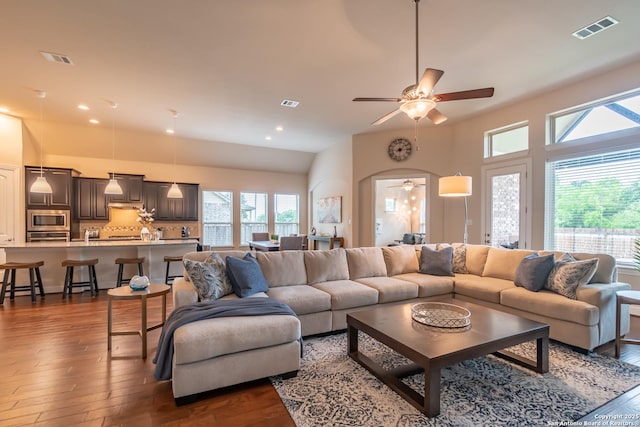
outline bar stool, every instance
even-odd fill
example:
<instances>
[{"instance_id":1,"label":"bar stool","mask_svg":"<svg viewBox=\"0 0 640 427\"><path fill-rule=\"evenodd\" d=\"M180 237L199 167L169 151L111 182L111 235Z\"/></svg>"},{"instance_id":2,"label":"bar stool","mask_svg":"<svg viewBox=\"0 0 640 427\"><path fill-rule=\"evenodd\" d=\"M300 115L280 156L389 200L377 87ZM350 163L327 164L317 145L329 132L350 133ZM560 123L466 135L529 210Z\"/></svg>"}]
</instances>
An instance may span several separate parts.
<instances>
[{"instance_id":1,"label":"bar stool","mask_svg":"<svg viewBox=\"0 0 640 427\"><path fill-rule=\"evenodd\" d=\"M120 287L122 284L126 284L130 283L131 278L123 279L123 272L125 264L138 264L138 274L142 276L144 275L143 270L143 264L145 260L145 257L138 258L117 258L114 263L119 265L117 278L116 287Z\"/></svg>"},{"instance_id":2,"label":"bar stool","mask_svg":"<svg viewBox=\"0 0 640 427\"><path fill-rule=\"evenodd\" d=\"M5 270L3 275L2 288L0 294L0 305L3 304L5 296L6 288L10 285L10 300L14 300L16 291L30 290L32 302L36 302L36 296L35 287L37 283L41 298L45 296L41 275L39 268L44 265L44 261L37 261L35 262L10 262L0 265L0 269ZM24 285L16 286L15 281L17 269L29 269L29 285ZM11 279L9 282L9 273L11 273Z\"/></svg>"},{"instance_id":3,"label":"bar stool","mask_svg":"<svg viewBox=\"0 0 640 427\"><path fill-rule=\"evenodd\" d=\"M164 260L166 263L166 267L165 282L168 286L173 284L173 279L177 277L182 277L182 275L170 275L170 266L171 262L182 262L183 258L182 256L164 256ZM168 282L171 281L171 283Z\"/></svg>"},{"instance_id":4,"label":"bar stool","mask_svg":"<svg viewBox=\"0 0 640 427\"><path fill-rule=\"evenodd\" d=\"M67 294L71 295L73 287L82 287L86 284L89 284L92 297L97 295L99 290L97 280L95 269L95 265L98 263L98 259L80 260L74 260L68 259L61 262L62 267L66 267L66 271L63 292L62 298L66 300ZM81 267L84 266L88 266L89 280L87 281L81 281L75 282L73 281L74 267Z\"/></svg>"}]
</instances>

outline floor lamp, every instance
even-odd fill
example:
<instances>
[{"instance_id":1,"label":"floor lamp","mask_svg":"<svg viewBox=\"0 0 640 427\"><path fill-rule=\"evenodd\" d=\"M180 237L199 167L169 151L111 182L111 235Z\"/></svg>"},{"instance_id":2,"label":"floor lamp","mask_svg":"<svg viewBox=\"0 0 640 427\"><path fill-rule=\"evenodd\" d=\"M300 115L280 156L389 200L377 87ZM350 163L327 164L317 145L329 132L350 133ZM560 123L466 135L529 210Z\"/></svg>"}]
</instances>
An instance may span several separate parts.
<instances>
[{"instance_id":1,"label":"floor lamp","mask_svg":"<svg viewBox=\"0 0 640 427\"><path fill-rule=\"evenodd\" d=\"M459 171L456 175L452 176L441 177L439 180L439 196L444 197L464 197L465 216L464 231L464 243L466 246L468 239L468 233L467 231L468 219L467 196L472 195L472 176L462 176Z\"/></svg>"}]
</instances>

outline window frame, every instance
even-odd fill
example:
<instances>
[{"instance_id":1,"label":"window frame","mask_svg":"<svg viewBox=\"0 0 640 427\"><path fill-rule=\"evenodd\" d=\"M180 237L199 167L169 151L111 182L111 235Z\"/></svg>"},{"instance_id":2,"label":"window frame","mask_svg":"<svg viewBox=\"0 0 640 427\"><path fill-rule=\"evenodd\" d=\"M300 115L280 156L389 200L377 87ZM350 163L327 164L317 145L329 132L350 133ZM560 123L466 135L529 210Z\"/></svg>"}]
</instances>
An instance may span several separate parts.
<instances>
[{"instance_id":1,"label":"window frame","mask_svg":"<svg viewBox=\"0 0 640 427\"><path fill-rule=\"evenodd\" d=\"M281 236L283 235L298 234L300 233L300 195L297 193L273 193L273 212L274 234ZM278 222L278 201L278 196L295 196L296 200L296 206L295 210L296 214L296 222ZM278 230L284 225L289 225L291 224L296 224L295 232L291 232L291 230L287 233L283 234Z\"/></svg>"},{"instance_id":2,"label":"window frame","mask_svg":"<svg viewBox=\"0 0 640 427\"><path fill-rule=\"evenodd\" d=\"M269 203L269 195L267 192L249 191L239 191L240 213L239 217L240 229L240 246L247 246L249 240L251 240L253 232L268 232L269 226L269 211L268 207ZM242 217L243 211L242 203L243 195L261 195L264 199L264 213L265 217L264 222L245 222ZM248 230L244 229L248 226Z\"/></svg>"},{"instance_id":3,"label":"window frame","mask_svg":"<svg viewBox=\"0 0 640 427\"><path fill-rule=\"evenodd\" d=\"M207 189L203 189L202 194L202 210L201 214L202 222L202 243L216 248L234 247L234 191L230 190ZM230 213L229 212L230 221L229 223L225 222L219 222L205 221L205 214L204 210L206 205L205 200L206 193L225 193L230 195L229 205ZM208 224L219 225L228 225L230 230L230 241L220 245L210 245L206 243L206 227Z\"/></svg>"},{"instance_id":4,"label":"window frame","mask_svg":"<svg viewBox=\"0 0 640 427\"><path fill-rule=\"evenodd\" d=\"M528 154L530 148L529 125L528 119L523 121L514 123L505 126L490 130L484 132L484 146L483 161L499 160L503 160ZM527 147L524 149L497 155L492 155L493 147L493 138L497 135L499 135L522 128L526 128L527 132Z\"/></svg>"}]
</instances>

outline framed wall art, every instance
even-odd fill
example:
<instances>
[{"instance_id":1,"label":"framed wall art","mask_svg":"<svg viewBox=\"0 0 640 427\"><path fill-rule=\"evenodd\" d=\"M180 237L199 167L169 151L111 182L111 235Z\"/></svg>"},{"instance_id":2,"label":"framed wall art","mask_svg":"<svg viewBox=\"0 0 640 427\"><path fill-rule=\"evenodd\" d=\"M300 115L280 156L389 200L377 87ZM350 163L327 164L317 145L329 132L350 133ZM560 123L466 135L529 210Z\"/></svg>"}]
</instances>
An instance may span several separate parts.
<instances>
[{"instance_id":1,"label":"framed wall art","mask_svg":"<svg viewBox=\"0 0 640 427\"><path fill-rule=\"evenodd\" d=\"M334 196L332 197L320 198L317 202L317 214L319 223L332 223L334 224L341 223L341 196Z\"/></svg>"}]
</instances>

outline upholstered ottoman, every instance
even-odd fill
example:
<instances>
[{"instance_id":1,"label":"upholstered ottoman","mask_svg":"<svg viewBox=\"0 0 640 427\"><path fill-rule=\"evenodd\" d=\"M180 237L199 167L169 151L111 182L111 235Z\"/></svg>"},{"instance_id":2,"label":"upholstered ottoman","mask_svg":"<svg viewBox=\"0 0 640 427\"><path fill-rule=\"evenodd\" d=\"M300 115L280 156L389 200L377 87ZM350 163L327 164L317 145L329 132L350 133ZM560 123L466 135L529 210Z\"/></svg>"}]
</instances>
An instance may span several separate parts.
<instances>
[{"instance_id":1,"label":"upholstered ottoman","mask_svg":"<svg viewBox=\"0 0 640 427\"><path fill-rule=\"evenodd\" d=\"M262 316L227 317L201 320L181 326L174 332L174 350L172 387L176 404L180 405L196 399L196 394L224 387L275 375L295 376L299 370L301 353L301 329L299 320L295 316L283 315L266 315Z\"/></svg>"}]
</instances>

